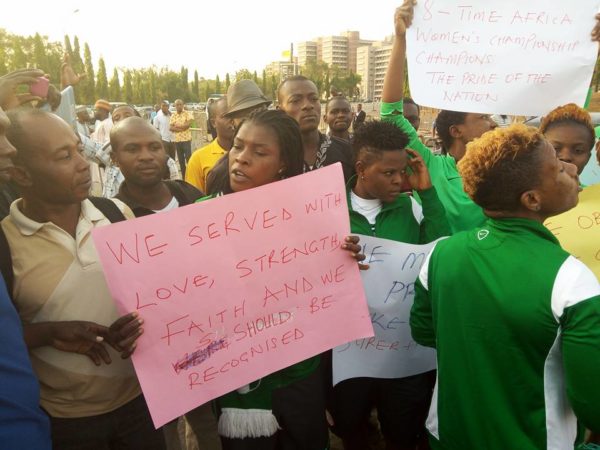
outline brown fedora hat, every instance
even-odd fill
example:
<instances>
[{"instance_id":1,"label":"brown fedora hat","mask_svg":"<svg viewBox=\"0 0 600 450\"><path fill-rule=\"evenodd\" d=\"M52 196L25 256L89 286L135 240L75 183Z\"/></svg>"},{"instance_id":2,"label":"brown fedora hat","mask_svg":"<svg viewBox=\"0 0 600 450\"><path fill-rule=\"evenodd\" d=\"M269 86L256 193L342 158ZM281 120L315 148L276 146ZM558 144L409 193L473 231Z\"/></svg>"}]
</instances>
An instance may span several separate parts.
<instances>
[{"instance_id":1,"label":"brown fedora hat","mask_svg":"<svg viewBox=\"0 0 600 450\"><path fill-rule=\"evenodd\" d=\"M231 85L227 92L227 97L228 107L227 111L224 115L224 117L228 117L237 112L262 105L268 106L272 102L266 98L263 93L253 80L244 79Z\"/></svg>"}]
</instances>

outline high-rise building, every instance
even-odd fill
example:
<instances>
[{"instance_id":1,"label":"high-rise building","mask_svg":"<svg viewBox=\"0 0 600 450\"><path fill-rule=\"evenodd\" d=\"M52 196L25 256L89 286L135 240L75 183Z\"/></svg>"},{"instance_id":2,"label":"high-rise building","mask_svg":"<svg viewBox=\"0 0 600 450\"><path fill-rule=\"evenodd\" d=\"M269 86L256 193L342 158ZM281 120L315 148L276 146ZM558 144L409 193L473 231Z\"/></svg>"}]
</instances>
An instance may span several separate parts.
<instances>
[{"instance_id":1,"label":"high-rise building","mask_svg":"<svg viewBox=\"0 0 600 450\"><path fill-rule=\"evenodd\" d=\"M298 64L301 66L306 66L309 61L317 61L317 41L306 41L300 43L297 45L298 59Z\"/></svg>"},{"instance_id":2,"label":"high-rise building","mask_svg":"<svg viewBox=\"0 0 600 450\"><path fill-rule=\"evenodd\" d=\"M393 37L389 37L382 41L376 41L367 46L362 46L357 48L357 74L361 76L360 88L361 92L361 99L372 101L380 101L382 92L384 79L390 59L393 41Z\"/></svg>"},{"instance_id":3,"label":"high-rise building","mask_svg":"<svg viewBox=\"0 0 600 450\"><path fill-rule=\"evenodd\" d=\"M347 31L338 36L322 36L309 41L300 42L297 46L298 52L298 62L300 66L305 66L308 61L322 61L331 66L336 66L344 70L357 71L357 61L356 56L357 48L364 45L368 45L374 41L360 39L360 33L357 31Z\"/></svg>"}]
</instances>

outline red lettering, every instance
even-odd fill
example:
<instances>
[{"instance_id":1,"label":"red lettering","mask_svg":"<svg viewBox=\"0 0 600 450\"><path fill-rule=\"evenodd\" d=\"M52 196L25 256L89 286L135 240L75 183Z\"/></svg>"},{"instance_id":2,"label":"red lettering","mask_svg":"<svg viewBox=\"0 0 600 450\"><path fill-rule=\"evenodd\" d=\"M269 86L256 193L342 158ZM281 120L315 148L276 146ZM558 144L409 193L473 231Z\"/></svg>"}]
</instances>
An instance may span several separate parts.
<instances>
[{"instance_id":1,"label":"red lettering","mask_svg":"<svg viewBox=\"0 0 600 450\"><path fill-rule=\"evenodd\" d=\"M185 315L178 318L173 321L169 322L166 324L167 332L165 336L161 337L161 339L167 339L167 345L170 345L171 339L171 337L185 332L185 330L183 329L178 331L172 332L171 331L170 326L188 317L189 317L189 315Z\"/></svg>"},{"instance_id":2,"label":"red lettering","mask_svg":"<svg viewBox=\"0 0 600 450\"><path fill-rule=\"evenodd\" d=\"M164 253L164 251L159 251L155 253L151 253L153 252L164 247L168 246L168 244L166 243L160 244L151 248L148 241L156 235L152 234L151 234L147 236L146 235L145 239L145 243L148 255L151 257L157 256Z\"/></svg>"},{"instance_id":3,"label":"red lettering","mask_svg":"<svg viewBox=\"0 0 600 450\"><path fill-rule=\"evenodd\" d=\"M138 292L136 292L136 310L140 310L140 309L148 306L157 305L157 303L150 303L142 305L140 305L140 296Z\"/></svg>"},{"instance_id":4,"label":"red lettering","mask_svg":"<svg viewBox=\"0 0 600 450\"><path fill-rule=\"evenodd\" d=\"M213 223L210 223L208 226L207 230L209 239L214 239L219 237L222 235L216 230L211 230L211 228L217 224Z\"/></svg>"},{"instance_id":5,"label":"red lettering","mask_svg":"<svg viewBox=\"0 0 600 450\"><path fill-rule=\"evenodd\" d=\"M252 274L254 272L249 267L243 266L241 265L248 262L246 258L236 264L236 269L243 271L245 271L239 277L239 278L243 278L248 276Z\"/></svg>"},{"instance_id":6,"label":"red lettering","mask_svg":"<svg viewBox=\"0 0 600 450\"><path fill-rule=\"evenodd\" d=\"M218 373L218 371L212 366L207 368L203 371L203 379L204 383L208 382L214 379Z\"/></svg>"},{"instance_id":7,"label":"red lettering","mask_svg":"<svg viewBox=\"0 0 600 450\"><path fill-rule=\"evenodd\" d=\"M199 378L199 374L195 372L191 372L188 376L189 386L190 390L192 390L194 386L200 386L203 384L202 383L198 381L200 377Z\"/></svg>"},{"instance_id":8,"label":"red lettering","mask_svg":"<svg viewBox=\"0 0 600 450\"><path fill-rule=\"evenodd\" d=\"M205 285L206 283L206 281L205 280L209 277L202 275L196 275L193 279L193 283L195 287L199 287Z\"/></svg>"},{"instance_id":9,"label":"red lettering","mask_svg":"<svg viewBox=\"0 0 600 450\"><path fill-rule=\"evenodd\" d=\"M190 246L193 246L198 244L202 242L203 240L203 238L199 235L194 234L195 231L199 229L199 227L198 226L194 226L188 233L188 237L197 239L196 241L191 243Z\"/></svg>"},{"instance_id":10,"label":"red lettering","mask_svg":"<svg viewBox=\"0 0 600 450\"><path fill-rule=\"evenodd\" d=\"M230 226L233 221L234 221L235 215L233 211L231 211L226 214L224 229L225 227L225 235L228 236L230 231L234 231L239 233L241 231L237 228L234 228Z\"/></svg>"},{"instance_id":11,"label":"red lettering","mask_svg":"<svg viewBox=\"0 0 600 450\"><path fill-rule=\"evenodd\" d=\"M268 223L276 219L276 216L273 216L267 217L267 214L271 211L269 210L265 210L263 213L263 218L262 225L264 229L271 228L275 225Z\"/></svg>"},{"instance_id":12,"label":"red lettering","mask_svg":"<svg viewBox=\"0 0 600 450\"><path fill-rule=\"evenodd\" d=\"M132 251L131 255L125 247L123 243L119 243L119 255L117 255L107 241L106 244L110 251L113 255L119 264L123 264L123 252L133 261L139 264L140 260L138 248L138 236L135 232L135 256Z\"/></svg>"}]
</instances>

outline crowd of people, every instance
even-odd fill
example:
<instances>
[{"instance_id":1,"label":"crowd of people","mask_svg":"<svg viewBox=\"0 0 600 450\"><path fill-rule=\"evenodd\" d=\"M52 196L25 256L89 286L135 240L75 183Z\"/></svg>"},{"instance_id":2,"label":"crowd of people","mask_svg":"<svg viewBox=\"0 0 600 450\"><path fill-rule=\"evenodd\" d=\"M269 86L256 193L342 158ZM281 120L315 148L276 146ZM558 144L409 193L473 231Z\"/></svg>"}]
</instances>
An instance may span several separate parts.
<instances>
[{"instance_id":1,"label":"crowd of people","mask_svg":"<svg viewBox=\"0 0 600 450\"><path fill-rule=\"evenodd\" d=\"M4 449L185 449L177 420L155 430L130 358L144 330L143 311L120 315L109 291L91 235L92 229L205 201L226 201L220 198L339 163L344 171L351 233L340 246L365 271L358 233L410 244L435 243L415 281L415 297L409 320L413 338L418 344L436 349L437 369L402 378L355 377L333 385L331 351L311 357L222 396L186 414L184 422L202 449L249 450L320 450L330 448L330 432L339 437L345 450L369 450L375 412L386 450L555 449L598 448L600 428L600 286L597 275L569 253L543 224L548 218L577 207L580 174L592 156L597 137L588 112L575 104L560 105L546 114L539 129L517 124L498 123L488 114L442 110L434 123L445 152L435 155L418 137L420 106L404 96L406 32L412 21L415 0L405 0L394 16L395 38L383 88L380 120L369 121L361 107L353 117L349 101L339 94L328 99L322 112L321 95L314 82L300 74L283 80L277 89L276 108L251 79L232 83L226 95L208 105L208 119L215 132L213 141L192 153L190 128L194 118L177 99L174 113L164 100L148 123L132 105L113 107L105 99L95 102L96 122L92 133L87 108L69 108L76 86L66 65L62 93L55 89L45 97L17 93L18 86L34 84L45 72L28 68L0 77L0 175L4 216L0 229L0 340L0 447ZM327 134L318 130L321 119L329 126ZM600 25L595 26L591 39L600 39ZM389 358L404 358L391 351Z\"/></svg>"}]
</instances>

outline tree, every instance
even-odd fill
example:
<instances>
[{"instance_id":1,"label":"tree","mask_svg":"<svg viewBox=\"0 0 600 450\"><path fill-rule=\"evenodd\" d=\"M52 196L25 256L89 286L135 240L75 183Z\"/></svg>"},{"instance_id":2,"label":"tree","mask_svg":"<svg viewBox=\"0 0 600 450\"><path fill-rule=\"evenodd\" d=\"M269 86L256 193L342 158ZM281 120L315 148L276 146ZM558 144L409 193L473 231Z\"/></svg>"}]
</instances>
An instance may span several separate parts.
<instances>
[{"instance_id":1,"label":"tree","mask_svg":"<svg viewBox=\"0 0 600 450\"><path fill-rule=\"evenodd\" d=\"M98 64L98 71L96 89L96 93L99 98L107 99L109 95L108 83L106 69L104 59L101 57Z\"/></svg>"},{"instance_id":2,"label":"tree","mask_svg":"<svg viewBox=\"0 0 600 450\"><path fill-rule=\"evenodd\" d=\"M204 101L207 101L210 95L210 84L208 80L207 81L205 87L205 96Z\"/></svg>"},{"instance_id":3,"label":"tree","mask_svg":"<svg viewBox=\"0 0 600 450\"><path fill-rule=\"evenodd\" d=\"M181 92L182 94L180 96L184 102L185 102L189 101L190 97L189 93L188 72L187 68L186 68L182 66L180 71L181 83Z\"/></svg>"},{"instance_id":4,"label":"tree","mask_svg":"<svg viewBox=\"0 0 600 450\"><path fill-rule=\"evenodd\" d=\"M74 35L73 48L71 62L73 68L77 74L83 73L84 69L84 65L81 56L79 41L78 37Z\"/></svg>"},{"instance_id":5,"label":"tree","mask_svg":"<svg viewBox=\"0 0 600 450\"><path fill-rule=\"evenodd\" d=\"M253 73L253 77L252 78L254 82L258 85L258 79L256 69Z\"/></svg>"},{"instance_id":6,"label":"tree","mask_svg":"<svg viewBox=\"0 0 600 450\"><path fill-rule=\"evenodd\" d=\"M133 104L133 94L132 77L130 71L126 70L124 73L123 86L122 94L122 98L126 103Z\"/></svg>"},{"instance_id":7,"label":"tree","mask_svg":"<svg viewBox=\"0 0 600 450\"><path fill-rule=\"evenodd\" d=\"M262 88L263 94L265 94L266 96L267 90L267 79L266 70L263 69L262 74Z\"/></svg>"},{"instance_id":8,"label":"tree","mask_svg":"<svg viewBox=\"0 0 600 450\"><path fill-rule=\"evenodd\" d=\"M253 76L251 72L247 69L242 69L238 71L237 71L235 75L235 81L238 82L244 79L248 79L252 80Z\"/></svg>"},{"instance_id":9,"label":"tree","mask_svg":"<svg viewBox=\"0 0 600 450\"><path fill-rule=\"evenodd\" d=\"M13 45L13 62L11 70L26 68L27 64L27 57L23 51L21 43L15 41Z\"/></svg>"},{"instance_id":10,"label":"tree","mask_svg":"<svg viewBox=\"0 0 600 450\"><path fill-rule=\"evenodd\" d=\"M48 67L48 57L46 53L45 45L39 33L36 33L34 37L34 42L33 40L34 48L33 61L35 66L40 69L46 71Z\"/></svg>"},{"instance_id":11,"label":"tree","mask_svg":"<svg viewBox=\"0 0 600 450\"><path fill-rule=\"evenodd\" d=\"M199 81L198 72L196 69L194 72L194 77L193 86L192 91L193 89L192 97L195 102L199 102L200 100Z\"/></svg>"},{"instance_id":12,"label":"tree","mask_svg":"<svg viewBox=\"0 0 600 450\"><path fill-rule=\"evenodd\" d=\"M225 86L227 92L231 84L230 77L229 73L226 73Z\"/></svg>"},{"instance_id":13,"label":"tree","mask_svg":"<svg viewBox=\"0 0 600 450\"><path fill-rule=\"evenodd\" d=\"M116 67L113 72L113 75L110 81L109 86L109 99L112 101L121 101L121 90L118 72Z\"/></svg>"},{"instance_id":14,"label":"tree","mask_svg":"<svg viewBox=\"0 0 600 450\"><path fill-rule=\"evenodd\" d=\"M64 50L69 56L71 59L73 56L73 50L72 48L70 39L68 35L65 35L64 38Z\"/></svg>"},{"instance_id":15,"label":"tree","mask_svg":"<svg viewBox=\"0 0 600 450\"><path fill-rule=\"evenodd\" d=\"M81 88L83 92L83 102L87 104L92 104L95 100L95 81L94 70L92 61L91 52L88 44L85 42L84 49L85 71L87 78L83 80Z\"/></svg>"},{"instance_id":16,"label":"tree","mask_svg":"<svg viewBox=\"0 0 600 450\"><path fill-rule=\"evenodd\" d=\"M274 102L277 98L277 92L278 83L274 74L272 74L271 79L271 98Z\"/></svg>"},{"instance_id":17,"label":"tree","mask_svg":"<svg viewBox=\"0 0 600 450\"><path fill-rule=\"evenodd\" d=\"M220 94L221 92L221 85L219 75L216 76L215 85L215 92L216 94Z\"/></svg>"}]
</instances>

